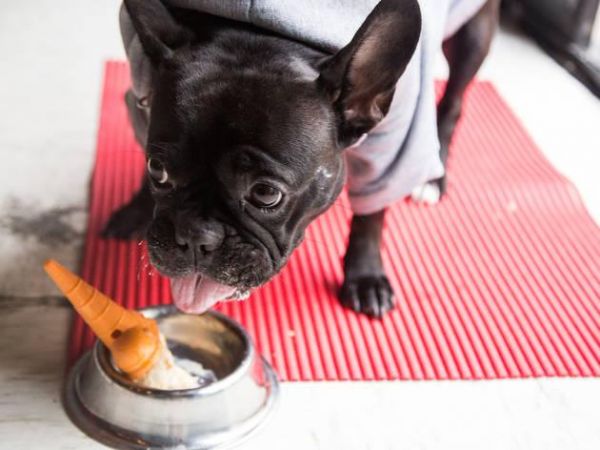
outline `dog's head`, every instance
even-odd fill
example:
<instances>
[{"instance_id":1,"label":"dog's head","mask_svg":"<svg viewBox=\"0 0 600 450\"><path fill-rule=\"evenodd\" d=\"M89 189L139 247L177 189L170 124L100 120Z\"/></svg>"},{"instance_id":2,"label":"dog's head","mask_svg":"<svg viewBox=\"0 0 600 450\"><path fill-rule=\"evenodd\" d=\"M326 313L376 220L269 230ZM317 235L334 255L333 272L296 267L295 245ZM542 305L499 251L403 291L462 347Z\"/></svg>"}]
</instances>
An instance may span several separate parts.
<instances>
[{"instance_id":1,"label":"dog's head","mask_svg":"<svg viewBox=\"0 0 600 450\"><path fill-rule=\"evenodd\" d=\"M162 272L171 277L176 305L189 312L202 312L219 300L244 296L251 288L259 286L276 274L302 239L306 226L334 202L344 183L343 151L380 121L388 111L396 83L414 52L420 33L420 13L416 0L383 0L368 17L349 44L333 56L248 26L205 15L166 8L159 0L125 0L127 10L154 69L150 122L146 148L148 175L156 204L155 216L147 236L152 263Z\"/></svg>"}]
</instances>

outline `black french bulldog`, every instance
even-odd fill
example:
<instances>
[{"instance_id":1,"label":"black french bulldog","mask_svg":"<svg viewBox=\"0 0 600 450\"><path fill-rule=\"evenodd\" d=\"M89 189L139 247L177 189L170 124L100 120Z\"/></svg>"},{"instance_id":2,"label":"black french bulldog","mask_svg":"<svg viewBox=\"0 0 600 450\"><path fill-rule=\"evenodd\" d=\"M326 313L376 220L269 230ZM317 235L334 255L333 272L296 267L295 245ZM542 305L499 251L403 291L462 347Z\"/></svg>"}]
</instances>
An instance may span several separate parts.
<instances>
[{"instance_id":1,"label":"black french bulldog","mask_svg":"<svg viewBox=\"0 0 600 450\"><path fill-rule=\"evenodd\" d=\"M306 226L333 203L344 185L343 150L376 125L388 110L398 80L414 52L422 26L417 0L384 0L379 3L347 46L332 55L248 25L211 16L166 7L160 0L125 0L125 5L154 70L148 134L137 138L146 149L148 176L132 201L115 213L104 230L105 237L127 238L145 229L151 261L164 274L172 278L175 303L186 312L202 312L220 300L245 296L249 290L266 282L280 270L302 240ZM347 253L344 260L345 279L339 295L343 305L378 318L393 307L393 293L382 266L380 244L384 213L353 217ZM463 92L487 54L497 16L499 0L491 0L443 46L450 65L449 83L438 109L438 126L443 162L460 111ZM445 179L435 180L443 193ZM135 122L135 107L129 105Z\"/></svg>"}]
</instances>

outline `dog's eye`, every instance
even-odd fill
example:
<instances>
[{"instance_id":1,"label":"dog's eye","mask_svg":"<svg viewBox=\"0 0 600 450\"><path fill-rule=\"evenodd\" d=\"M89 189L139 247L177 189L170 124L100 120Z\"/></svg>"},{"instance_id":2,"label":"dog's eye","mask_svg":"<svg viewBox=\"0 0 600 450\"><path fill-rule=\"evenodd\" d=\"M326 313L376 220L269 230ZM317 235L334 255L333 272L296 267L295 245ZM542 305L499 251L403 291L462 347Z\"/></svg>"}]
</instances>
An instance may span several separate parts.
<instances>
[{"instance_id":1,"label":"dog's eye","mask_svg":"<svg viewBox=\"0 0 600 450\"><path fill-rule=\"evenodd\" d=\"M281 192L277 189L267 184L260 183L253 186L250 195L250 200L253 205L260 208L273 208L279 204L283 196Z\"/></svg>"},{"instance_id":2,"label":"dog's eye","mask_svg":"<svg viewBox=\"0 0 600 450\"><path fill-rule=\"evenodd\" d=\"M149 174L156 182L160 184L164 184L168 182L169 177L167 172L163 164L158 160L153 158L149 158L147 164L147 169Z\"/></svg>"}]
</instances>

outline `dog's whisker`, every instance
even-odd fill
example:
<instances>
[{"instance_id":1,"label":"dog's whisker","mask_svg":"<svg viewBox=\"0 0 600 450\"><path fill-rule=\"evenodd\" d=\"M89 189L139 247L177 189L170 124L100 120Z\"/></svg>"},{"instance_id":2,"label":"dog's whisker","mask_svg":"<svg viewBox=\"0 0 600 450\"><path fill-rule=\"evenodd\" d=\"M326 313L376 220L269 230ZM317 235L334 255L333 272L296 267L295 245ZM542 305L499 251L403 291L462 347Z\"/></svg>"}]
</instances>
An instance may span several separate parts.
<instances>
[{"instance_id":1,"label":"dog's whisker","mask_svg":"<svg viewBox=\"0 0 600 450\"><path fill-rule=\"evenodd\" d=\"M337 200L331 204L331 207L335 207L343 209L345 211L353 212L350 206L346 205L342 200Z\"/></svg>"},{"instance_id":2,"label":"dog's whisker","mask_svg":"<svg viewBox=\"0 0 600 450\"><path fill-rule=\"evenodd\" d=\"M144 250L140 255L139 260L137 274L137 280L140 281L142 272L146 272L147 276L152 276L153 274L152 273L154 268L153 267L149 262L147 258L147 254ZM143 243L143 241L139 241L137 246L141 246ZM149 272L147 269L150 267L150 268Z\"/></svg>"},{"instance_id":3,"label":"dog's whisker","mask_svg":"<svg viewBox=\"0 0 600 450\"><path fill-rule=\"evenodd\" d=\"M165 151L167 152L172 150L174 146L172 145L174 144L168 143L153 142L148 144L150 147Z\"/></svg>"},{"instance_id":4,"label":"dog's whisker","mask_svg":"<svg viewBox=\"0 0 600 450\"><path fill-rule=\"evenodd\" d=\"M142 257L140 260L140 262L138 265L138 269L136 275L137 281L140 281L142 270L146 269L145 268L145 265Z\"/></svg>"},{"instance_id":5,"label":"dog's whisker","mask_svg":"<svg viewBox=\"0 0 600 450\"><path fill-rule=\"evenodd\" d=\"M324 242L310 237L305 237L304 240L309 242L318 244L322 246L326 247L329 245Z\"/></svg>"}]
</instances>

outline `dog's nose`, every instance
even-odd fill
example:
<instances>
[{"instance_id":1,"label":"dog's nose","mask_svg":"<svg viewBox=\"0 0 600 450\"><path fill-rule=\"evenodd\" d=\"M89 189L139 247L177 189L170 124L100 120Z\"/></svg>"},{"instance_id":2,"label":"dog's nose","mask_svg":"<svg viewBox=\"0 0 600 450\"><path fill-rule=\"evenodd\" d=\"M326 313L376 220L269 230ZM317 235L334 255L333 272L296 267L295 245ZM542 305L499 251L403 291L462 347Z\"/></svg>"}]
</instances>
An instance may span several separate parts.
<instances>
[{"instance_id":1,"label":"dog's nose","mask_svg":"<svg viewBox=\"0 0 600 450\"><path fill-rule=\"evenodd\" d=\"M211 252L217 249L223 241L225 236L225 230L223 224L211 219L205 219L196 218L185 220L176 227L175 238L177 244L183 247L192 247L200 250L203 252Z\"/></svg>"}]
</instances>

